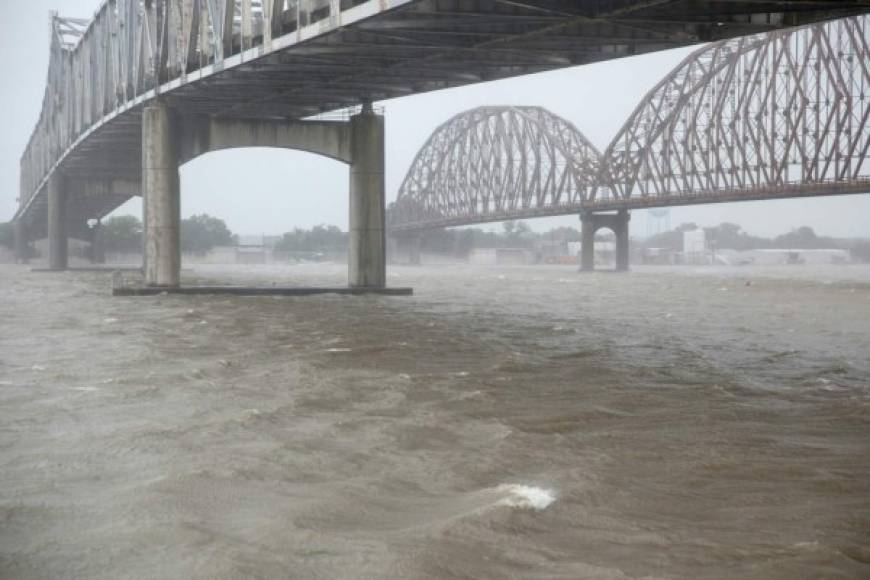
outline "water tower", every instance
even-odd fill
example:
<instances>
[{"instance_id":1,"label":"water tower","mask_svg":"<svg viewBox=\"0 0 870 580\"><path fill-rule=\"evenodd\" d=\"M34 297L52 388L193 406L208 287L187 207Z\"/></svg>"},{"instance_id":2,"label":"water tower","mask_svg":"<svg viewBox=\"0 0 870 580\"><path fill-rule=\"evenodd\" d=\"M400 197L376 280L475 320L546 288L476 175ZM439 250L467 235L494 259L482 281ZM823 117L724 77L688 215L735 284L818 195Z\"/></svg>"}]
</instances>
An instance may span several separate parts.
<instances>
[{"instance_id":1,"label":"water tower","mask_svg":"<svg viewBox=\"0 0 870 580\"><path fill-rule=\"evenodd\" d=\"M670 217L670 208L653 208L648 211L647 216L647 237L649 237L671 230Z\"/></svg>"}]
</instances>

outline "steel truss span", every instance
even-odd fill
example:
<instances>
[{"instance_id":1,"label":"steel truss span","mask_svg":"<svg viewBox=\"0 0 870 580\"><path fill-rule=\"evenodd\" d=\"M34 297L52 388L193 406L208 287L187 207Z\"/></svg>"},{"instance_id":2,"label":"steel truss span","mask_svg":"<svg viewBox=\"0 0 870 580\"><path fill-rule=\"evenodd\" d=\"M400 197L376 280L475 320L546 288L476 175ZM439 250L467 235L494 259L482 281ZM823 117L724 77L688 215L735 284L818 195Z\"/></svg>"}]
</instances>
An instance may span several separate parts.
<instances>
[{"instance_id":1,"label":"steel truss span","mask_svg":"<svg viewBox=\"0 0 870 580\"><path fill-rule=\"evenodd\" d=\"M870 145L870 58L868 17L854 17L825 24L716 43L693 53L645 97L605 152L602 179L621 200L692 197L700 194L736 192L777 193L784 189L846 186L870 178L870 162L867 158Z\"/></svg>"},{"instance_id":2,"label":"steel truss span","mask_svg":"<svg viewBox=\"0 0 870 580\"><path fill-rule=\"evenodd\" d=\"M417 155L401 187L398 199L389 214L394 223L452 220L471 220L547 208L576 207L593 195L601 154L572 124L540 107L480 107L457 115L437 129Z\"/></svg>"},{"instance_id":3,"label":"steel truss span","mask_svg":"<svg viewBox=\"0 0 870 580\"><path fill-rule=\"evenodd\" d=\"M522 108L484 109L461 114L439 128L414 161L401 187L389 219L394 230L456 225L593 210L621 209L759 199L870 192L870 54L867 15L714 43L695 51L646 95L599 159L591 145L577 152L582 163L568 164L570 179L551 182L515 177L516 168L562 177L560 152L586 139L568 123L547 115L548 123L499 123L486 123L469 132L469 120L518 118ZM492 135L476 149L469 149L470 134ZM555 126L568 127L571 131L553 131ZM463 135L448 142L448 135ZM455 162L466 154L468 162Z\"/></svg>"}]
</instances>

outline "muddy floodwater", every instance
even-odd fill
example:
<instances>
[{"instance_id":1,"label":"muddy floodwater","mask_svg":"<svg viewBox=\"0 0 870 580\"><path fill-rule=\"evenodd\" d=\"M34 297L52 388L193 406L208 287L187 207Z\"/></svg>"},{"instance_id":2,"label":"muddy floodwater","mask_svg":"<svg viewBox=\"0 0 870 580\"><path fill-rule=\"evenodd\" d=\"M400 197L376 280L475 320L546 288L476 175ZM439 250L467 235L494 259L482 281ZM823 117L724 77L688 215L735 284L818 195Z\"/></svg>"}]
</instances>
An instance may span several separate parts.
<instances>
[{"instance_id":1,"label":"muddy floodwater","mask_svg":"<svg viewBox=\"0 0 870 580\"><path fill-rule=\"evenodd\" d=\"M870 266L647 270L579 275L572 267L394 267L388 283L416 288L414 297L109 297L110 275L99 273L38 274L20 266L0 266L0 579L15 579L567 579L870 579ZM203 268L185 272L186 279L255 284L343 284L344 266L301 265L281 267Z\"/></svg>"}]
</instances>

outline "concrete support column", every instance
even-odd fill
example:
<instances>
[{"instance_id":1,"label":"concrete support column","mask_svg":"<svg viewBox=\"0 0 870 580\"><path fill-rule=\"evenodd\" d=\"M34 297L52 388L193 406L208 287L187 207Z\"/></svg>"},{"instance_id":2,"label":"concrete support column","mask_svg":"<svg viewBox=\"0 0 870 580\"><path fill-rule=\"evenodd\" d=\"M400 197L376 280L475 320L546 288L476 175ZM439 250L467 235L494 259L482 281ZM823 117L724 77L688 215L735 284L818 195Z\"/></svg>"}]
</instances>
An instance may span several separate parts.
<instances>
[{"instance_id":1,"label":"concrete support column","mask_svg":"<svg viewBox=\"0 0 870 580\"><path fill-rule=\"evenodd\" d=\"M421 235L412 233L401 233L394 236L396 253L395 262L411 265L419 265L421 261L420 257L422 240Z\"/></svg>"},{"instance_id":2,"label":"concrete support column","mask_svg":"<svg viewBox=\"0 0 870 580\"><path fill-rule=\"evenodd\" d=\"M351 118L351 148L349 218L348 279L350 287L373 287L382 288L386 286L385 191L384 170L385 164L384 141L384 118L373 113L370 107L365 107L361 113Z\"/></svg>"},{"instance_id":3,"label":"concrete support column","mask_svg":"<svg viewBox=\"0 0 870 580\"><path fill-rule=\"evenodd\" d=\"M408 241L409 263L411 265L421 265L421 249L422 239L420 235L416 235L411 237Z\"/></svg>"},{"instance_id":4,"label":"concrete support column","mask_svg":"<svg viewBox=\"0 0 870 580\"><path fill-rule=\"evenodd\" d=\"M580 271L594 271L594 238L596 231L595 215L590 213L585 213L581 215L581 248Z\"/></svg>"},{"instance_id":5,"label":"concrete support column","mask_svg":"<svg viewBox=\"0 0 870 580\"><path fill-rule=\"evenodd\" d=\"M14 236L14 250L16 263L28 263L30 255L27 239L27 235L24 223L20 220L14 222L13 230Z\"/></svg>"},{"instance_id":6,"label":"concrete support column","mask_svg":"<svg viewBox=\"0 0 870 580\"><path fill-rule=\"evenodd\" d=\"M180 248L180 190L178 150L174 113L163 103L158 101L145 108L142 115L142 182L145 249L144 258L145 284L149 286L175 287L179 285L181 261Z\"/></svg>"},{"instance_id":7,"label":"concrete support column","mask_svg":"<svg viewBox=\"0 0 870 580\"><path fill-rule=\"evenodd\" d=\"M629 271L630 242L629 241L629 227L630 215L627 210L619 210L615 217L613 230L615 234L615 269L618 271Z\"/></svg>"},{"instance_id":8,"label":"concrete support column","mask_svg":"<svg viewBox=\"0 0 870 580\"><path fill-rule=\"evenodd\" d=\"M105 254L102 239L102 225L100 220L98 220L91 230L90 253L90 259L93 264L100 264L105 263Z\"/></svg>"},{"instance_id":9,"label":"concrete support column","mask_svg":"<svg viewBox=\"0 0 870 580\"><path fill-rule=\"evenodd\" d=\"M50 270L65 270L68 265L68 245L66 223L66 210L67 200L65 188L65 180L57 169L51 176L47 184L48 217L47 221L48 233L48 265Z\"/></svg>"},{"instance_id":10,"label":"concrete support column","mask_svg":"<svg viewBox=\"0 0 870 580\"><path fill-rule=\"evenodd\" d=\"M615 271L627 271L629 267L629 227L630 215L628 211L623 209L616 213L598 214L589 212L581 214L582 230L581 261L580 271L594 271L594 241L595 233L601 228L607 228L613 231L615 238Z\"/></svg>"}]
</instances>

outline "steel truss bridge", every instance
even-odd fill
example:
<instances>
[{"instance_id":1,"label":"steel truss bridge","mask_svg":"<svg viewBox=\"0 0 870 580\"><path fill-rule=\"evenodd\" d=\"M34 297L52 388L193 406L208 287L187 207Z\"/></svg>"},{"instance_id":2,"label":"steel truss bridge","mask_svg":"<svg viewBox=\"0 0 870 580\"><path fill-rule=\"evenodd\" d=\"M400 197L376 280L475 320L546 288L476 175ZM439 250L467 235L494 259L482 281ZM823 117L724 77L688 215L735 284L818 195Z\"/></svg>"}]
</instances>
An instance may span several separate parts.
<instances>
[{"instance_id":1,"label":"steel truss bridge","mask_svg":"<svg viewBox=\"0 0 870 580\"><path fill-rule=\"evenodd\" d=\"M70 233L80 229L86 218L101 217L140 191L141 109L159 96L184 113L237 118L300 118L370 100L382 99L742 35L867 11L870 1L642 0L543 1L449 0L104 0L91 21L53 16L49 72L42 113L21 160L20 208L14 219L25 222L31 238L45 234L45 184L56 169L73 178Z\"/></svg>"},{"instance_id":2,"label":"steel truss bridge","mask_svg":"<svg viewBox=\"0 0 870 580\"><path fill-rule=\"evenodd\" d=\"M459 114L437 129L415 158L389 214L390 229L397 232L530 217L689 204L870 192L870 18L861 15L826 23L717 42L693 52L645 96L602 155L572 124L538 107L483 107Z\"/></svg>"},{"instance_id":3,"label":"steel truss bridge","mask_svg":"<svg viewBox=\"0 0 870 580\"><path fill-rule=\"evenodd\" d=\"M383 122L373 118L369 103L379 100L766 31L771 31L868 12L869 0L177 0L103 0L91 21L53 16L49 70L41 114L21 160L19 207L14 218L18 256L22 257L28 241L48 236L50 268L65 268L67 236L89 238L87 222L106 215L136 194L144 197L146 282L162 285L178 284L179 166L197 155L230 147L267 146L306 150L333 157L351 165L349 277L361 284L384 283ZM313 115L364 104L364 114L343 123L309 120Z\"/></svg>"}]
</instances>

